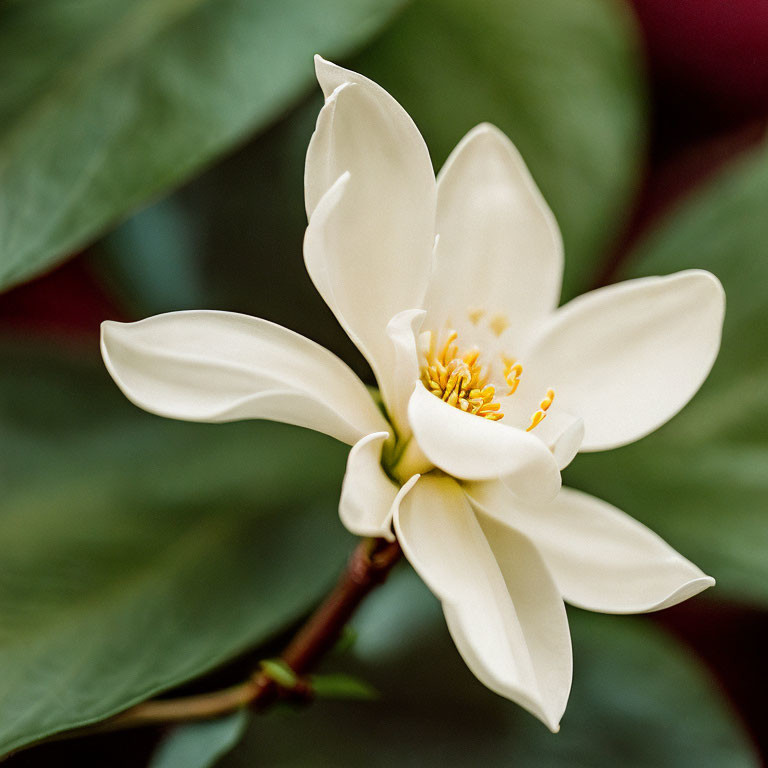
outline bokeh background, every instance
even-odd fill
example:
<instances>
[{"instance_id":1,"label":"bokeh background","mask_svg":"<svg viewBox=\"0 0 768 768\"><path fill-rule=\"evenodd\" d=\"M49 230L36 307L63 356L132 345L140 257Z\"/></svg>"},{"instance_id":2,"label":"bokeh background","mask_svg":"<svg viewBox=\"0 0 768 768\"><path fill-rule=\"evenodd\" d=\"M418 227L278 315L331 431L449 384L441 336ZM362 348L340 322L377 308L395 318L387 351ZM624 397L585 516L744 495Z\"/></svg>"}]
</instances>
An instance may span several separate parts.
<instances>
[{"instance_id":1,"label":"bokeh background","mask_svg":"<svg viewBox=\"0 0 768 768\"><path fill-rule=\"evenodd\" d=\"M768 5L760 0L105 0L5 0L0 6L0 575L0 753L111 714L164 690L201 691L239 680L257 659L270 655L333 582L354 542L338 521L335 508L347 451L325 437L274 424L191 425L151 417L125 402L99 362L98 327L102 319L135 319L161 311L204 307L246 312L284 324L330 347L370 381L370 372L315 292L302 266L303 157L322 99L313 79L312 56L316 51L377 80L409 110L428 142L436 169L465 132L479 121L493 121L515 140L560 222L567 250L565 300L580 291L628 277L702 266L718 275L727 289L728 309L722 352L713 374L689 407L657 433L626 449L578 457L565 481L614 503L647 524L719 581L717 587L681 606L647 617L606 617L570 610L575 656L574 690L558 736L475 681L453 649L436 602L404 564L363 607L345 644L324 662L325 671L351 673L380 691L377 701L335 700L170 733L154 729L52 742L14 754L6 765L186 768L215 764L234 766L664 766L732 768L765 764L768 615L768 146Z\"/></svg>"}]
</instances>

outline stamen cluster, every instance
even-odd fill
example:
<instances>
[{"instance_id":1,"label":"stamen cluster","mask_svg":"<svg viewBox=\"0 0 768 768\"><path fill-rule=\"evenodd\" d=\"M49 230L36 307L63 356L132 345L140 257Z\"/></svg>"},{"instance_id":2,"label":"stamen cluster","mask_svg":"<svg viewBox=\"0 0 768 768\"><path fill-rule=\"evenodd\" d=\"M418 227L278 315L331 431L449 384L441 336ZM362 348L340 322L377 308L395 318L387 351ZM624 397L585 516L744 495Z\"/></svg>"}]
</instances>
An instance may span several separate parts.
<instances>
[{"instance_id":1,"label":"stamen cluster","mask_svg":"<svg viewBox=\"0 0 768 768\"><path fill-rule=\"evenodd\" d=\"M456 343L457 331L450 331L445 341L438 350L435 335L430 332L428 345L425 354L425 364L422 370L422 380L427 389L445 402L466 412L494 421L502 419L504 414L500 412L500 403L494 400L495 388L488 384L488 370L478 363L479 350L473 349L465 353L460 353Z\"/></svg>"},{"instance_id":2,"label":"stamen cluster","mask_svg":"<svg viewBox=\"0 0 768 768\"><path fill-rule=\"evenodd\" d=\"M488 370L478 362L480 352L475 348L467 352L461 352L456 342L458 334L452 330L447 332L444 343L438 345L435 334L427 331L428 341L424 353L425 363L422 369L421 379L430 392L452 406L493 421L500 421L505 416L500 410L501 404L495 400L495 388L488 384ZM512 395L518 387L523 369L522 365L513 358L502 355L505 381L509 387L506 396ZM538 408L533 414L526 431L531 431L545 418L555 396L554 390L548 389Z\"/></svg>"}]
</instances>

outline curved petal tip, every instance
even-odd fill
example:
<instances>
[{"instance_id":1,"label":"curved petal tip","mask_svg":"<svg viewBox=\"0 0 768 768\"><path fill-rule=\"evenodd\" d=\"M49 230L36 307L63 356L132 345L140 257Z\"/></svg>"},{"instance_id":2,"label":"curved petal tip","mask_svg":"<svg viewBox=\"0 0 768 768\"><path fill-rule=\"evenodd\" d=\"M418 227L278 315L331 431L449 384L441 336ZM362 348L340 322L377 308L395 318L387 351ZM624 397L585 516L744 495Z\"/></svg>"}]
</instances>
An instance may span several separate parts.
<instances>
[{"instance_id":1,"label":"curved petal tip","mask_svg":"<svg viewBox=\"0 0 768 768\"><path fill-rule=\"evenodd\" d=\"M665 598L654 604L649 605L643 612L651 612L671 607L691 598L716 584L715 578L705 575L694 578L678 587Z\"/></svg>"}]
</instances>

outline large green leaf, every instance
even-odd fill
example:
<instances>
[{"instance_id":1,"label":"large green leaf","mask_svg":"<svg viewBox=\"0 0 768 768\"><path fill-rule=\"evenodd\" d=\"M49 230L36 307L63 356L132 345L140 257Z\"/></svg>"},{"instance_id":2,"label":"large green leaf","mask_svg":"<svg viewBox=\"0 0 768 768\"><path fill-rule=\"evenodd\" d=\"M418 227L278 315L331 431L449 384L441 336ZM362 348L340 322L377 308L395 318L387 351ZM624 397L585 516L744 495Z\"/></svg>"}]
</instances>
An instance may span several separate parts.
<instances>
[{"instance_id":1,"label":"large green leaf","mask_svg":"<svg viewBox=\"0 0 768 768\"><path fill-rule=\"evenodd\" d=\"M645 126L640 54L632 21L623 4L609 0L419 0L411 4L388 30L352 62L352 66L382 84L398 98L422 130L437 168L441 166L451 149L472 126L485 120L496 124L514 140L558 218L566 246L566 296L582 290L591 282L593 270L622 224L635 185Z\"/></svg>"},{"instance_id":2,"label":"large green leaf","mask_svg":"<svg viewBox=\"0 0 768 768\"><path fill-rule=\"evenodd\" d=\"M311 766L515 766L521 768L593 768L617 765L628 768L753 768L759 764L750 744L704 668L646 618L597 616L575 611L570 612L574 643L575 683L559 735L555 735L516 705L488 691L472 677L452 644L437 602L409 569L404 569L366 603L355 622L360 632L351 669L372 681L382 693L381 701L363 703L317 701L299 712L276 712L267 718L255 717L244 740L220 765L229 768L263 765L273 768Z\"/></svg>"},{"instance_id":3,"label":"large green leaf","mask_svg":"<svg viewBox=\"0 0 768 768\"><path fill-rule=\"evenodd\" d=\"M312 78L312 53L340 55L359 45L384 24L405 0L335 0L263 2L219 0L5 0L0 11L0 289L27 279L81 246L138 205L178 184L210 159L285 109Z\"/></svg>"},{"instance_id":4,"label":"large green leaf","mask_svg":"<svg viewBox=\"0 0 768 768\"><path fill-rule=\"evenodd\" d=\"M637 249L628 263L627 276L668 273L681 268L699 267L711 270L722 280L728 298L721 352L711 375L693 402L661 430L640 442L616 451L579 457L567 474L568 482L609 500L652 527L719 581L717 587L708 594L765 605L768 593L768 399L765 395L768 376L768 312L765 305L768 279L768 151L765 147L725 171L668 218L661 228Z\"/></svg>"},{"instance_id":5,"label":"large green leaf","mask_svg":"<svg viewBox=\"0 0 768 768\"><path fill-rule=\"evenodd\" d=\"M330 586L352 543L335 514L346 448L323 436L268 422L197 426L148 416L125 401L101 366L59 361L51 354L32 358L5 352L0 367L0 611L0 753L51 733L102 718L210 668L251 645L265 640L301 615Z\"/></svg>"}]
</instances>

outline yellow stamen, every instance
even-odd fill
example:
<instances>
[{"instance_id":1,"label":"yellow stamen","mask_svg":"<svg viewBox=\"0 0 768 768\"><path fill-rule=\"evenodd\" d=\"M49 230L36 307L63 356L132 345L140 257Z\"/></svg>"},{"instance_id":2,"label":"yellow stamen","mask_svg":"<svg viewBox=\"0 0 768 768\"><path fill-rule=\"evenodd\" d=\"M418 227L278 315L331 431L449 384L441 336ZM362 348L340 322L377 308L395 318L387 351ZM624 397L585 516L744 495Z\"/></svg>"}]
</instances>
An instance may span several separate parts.
<instances>
[{"instance_id":1,"label":"yellow stamen","mask_svg":"<svg viewBox=\"0 0 768 768\"><path fill-rule=\"evenodd\" d=\"M510 387L507 396L514 394L519 384L523 369L522 365L513 358L503 356L502 359L505 365L504 372L505 381Z\"/></svg>"},{"instance_id":2,"label":"yellow stamen","mask_svg":"<svg viewBox=\"0 0 768 768\"><path fill-rule=\"evenodd\" d=\"M492 421L501 420L504 416L501 410L501 403L496 400L495 388L489 384L489 370L480 363L480 350L475 348L460 352L457 331L449 330L439 342L435 334L429 331L424 357L421 379L428 391L448 404L470 414L477 415ZM509 387L508 396L513 394L518 387L524 368L515 358L502 355L504 381ZM548 389L537 410L532 416L527 431L534 429L545 417L555 398L554 390Z\"/></svg>"},{"instance_id":3,"label":"yellow stamen","mask_svg":"<svg viewBox=\"0 0 768 768\"><path fill-rule=\"evenodd\" d=\"M480 350L472 349L460 354L456 342L458 335L453 329L438 346L434 334L430 333L425 356L425 364L422 370L422 381L429 391L447 403L466 412L496 421L502 419L504 414L500 412L500 403L494 401L495 389L488 384L488 372L479 362Z\"/></svg>"},{"instance_id":4,"label":"yellow stamen","mask_svg":"<svg viewBox=\"0 0 768 768\"><path fill-rule=\"evenodd\" d=\"M546 412L553 402L555 395L554 390L550 388L547 390L546 395L539 404L539 410L535 411L531 418L530 424L525 431L530 431L536 427L546 416Z\"/></svg>"}]
</instances>

